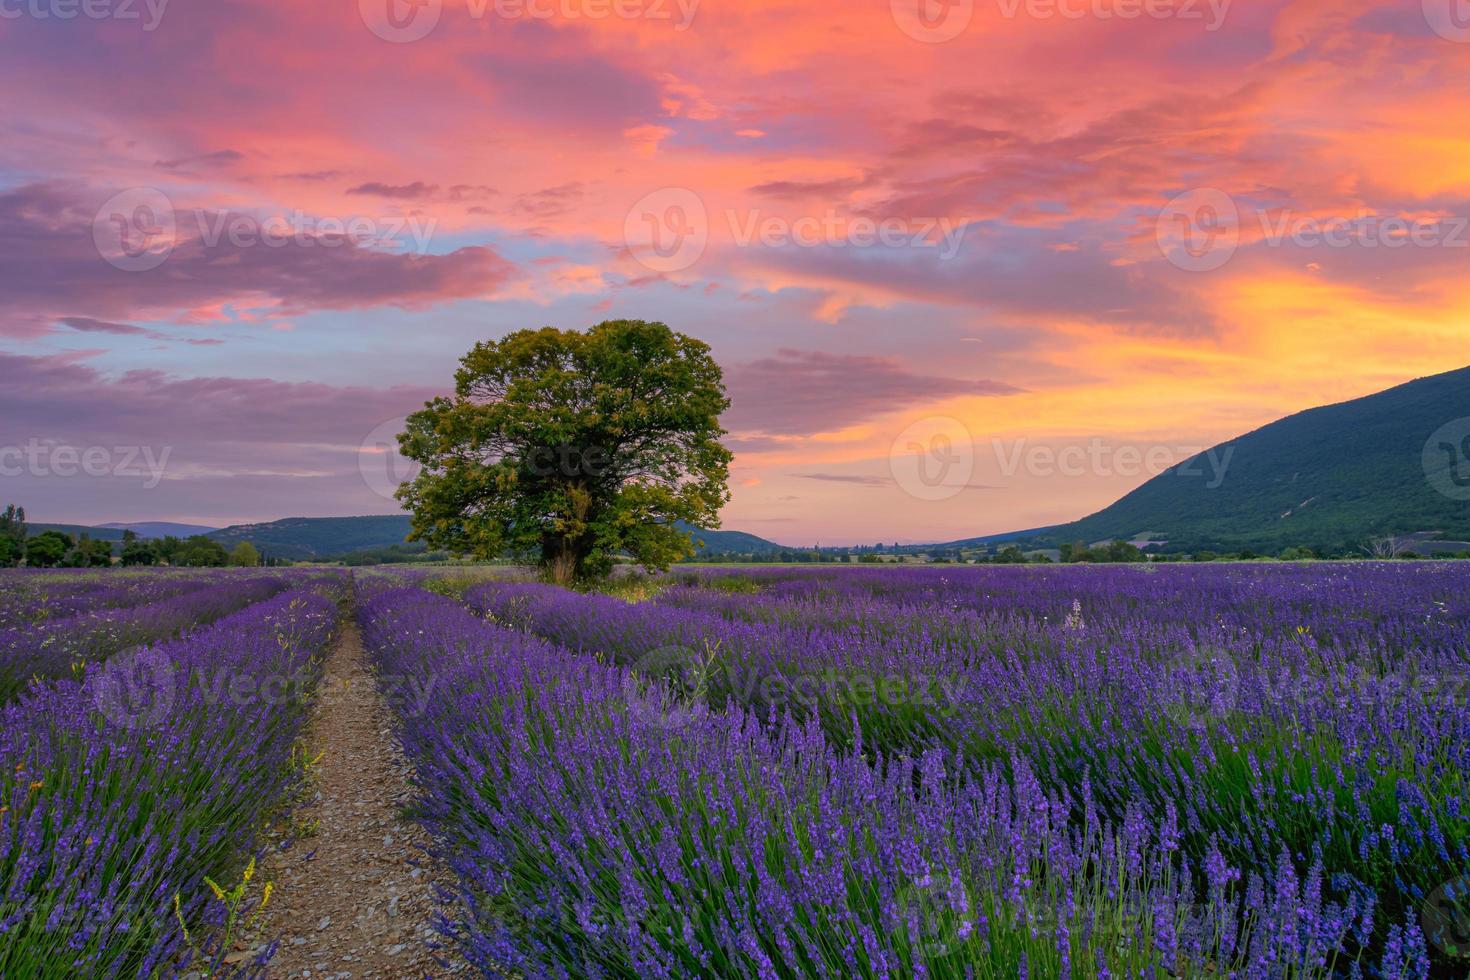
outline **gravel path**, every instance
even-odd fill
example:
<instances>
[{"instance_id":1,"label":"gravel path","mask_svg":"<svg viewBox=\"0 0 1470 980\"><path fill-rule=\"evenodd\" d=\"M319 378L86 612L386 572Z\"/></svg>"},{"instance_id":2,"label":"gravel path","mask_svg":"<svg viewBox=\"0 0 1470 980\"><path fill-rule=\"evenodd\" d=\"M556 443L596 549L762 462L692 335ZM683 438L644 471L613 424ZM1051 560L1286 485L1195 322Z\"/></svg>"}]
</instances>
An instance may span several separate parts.
<instances>
[{"instance_id":1,"label":"gravel path","mask_svg":"<svg viewBox=\"0 0 1470 980\"><path fill-rule=\"evenodd\" d=\"M316 821L315 833L295 840L288 850L275 850L263 861L257 880L275 881L275 891L250 946L277 937L282 941L266 975L272 978L439 978L460 972L461 962L445 966L449 951L437 948L436 934L430 925L436 871L423 849L428 840L421 829L399 815L411 799L410 768L393 737L393 717L372 684L356 623L347 621L331 654L306 738L311 755L322 754L313 771L317 797L295 815L299 821Z\"/></svg>"}]
</instances>

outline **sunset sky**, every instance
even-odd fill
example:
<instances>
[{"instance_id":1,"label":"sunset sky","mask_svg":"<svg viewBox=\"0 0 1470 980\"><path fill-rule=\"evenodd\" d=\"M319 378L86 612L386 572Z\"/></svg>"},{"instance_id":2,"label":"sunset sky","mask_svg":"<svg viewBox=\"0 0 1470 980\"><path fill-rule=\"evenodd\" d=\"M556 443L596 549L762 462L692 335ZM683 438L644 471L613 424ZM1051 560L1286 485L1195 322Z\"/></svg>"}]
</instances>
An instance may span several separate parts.
<instances>
[{"instance_id":1,"label":"sunset sky","mask_svg":"<svg viewBox=\"0 0 1470 980\"><path fill-rule=\"evenodd\" d=\"M583 328L614 317L659 320L711 344L734 403L724 421L736 456L723 526L794 544L941 540L1055 523L1095 511L1183 456L1291 412L1470 364L1470 7L1455 0L948 0L498 0L0 0L0 502L22 503L37 522L176 520L206 524L395 511L390 439L403 415L448 387L457 360L473 343L527 327Z\"/></svg>"}]
</instances>

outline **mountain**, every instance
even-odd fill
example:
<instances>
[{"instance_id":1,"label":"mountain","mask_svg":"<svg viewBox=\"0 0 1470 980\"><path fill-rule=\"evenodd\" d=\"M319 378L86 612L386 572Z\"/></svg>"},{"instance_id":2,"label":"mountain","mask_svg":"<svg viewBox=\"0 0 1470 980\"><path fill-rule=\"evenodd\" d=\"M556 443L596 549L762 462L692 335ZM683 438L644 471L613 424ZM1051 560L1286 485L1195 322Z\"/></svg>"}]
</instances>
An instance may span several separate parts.
<instances>
[{"instance_id":1,"label":"mountain","mask_svg":"<svg viewBox=\"0 0 1470 980\"><path fill-rule=\"evenodd\" d=\"M76 540L83 534L94 540L122 541L123 530L116 527L50 523L27 522L28 535L34 536L50 530L58 531Z\"/></svg>"},{"instance_id":2,"label":"mountain","mask_svg":"<svg viewBox=\"0 0 1470 980\"><path fill-rule=\"evenodd\" d=\"M131 530L144 539L156 539L171 535L180 538L208 534L218 529L212 526L167 522L108 522L95 527L118 531Z\"/></svg>"},{"instance_id":3,"label":"mountain","mask_svg":"<svg viewBox=\"0 0 1470 980\"><path fill-rule=\"evenodd\" d=\"M971 548L1023 540L1052 532L1066 525L1055 525L1019 531L986 535L937 544L905 546L900 551L922 552L938 548Z\"/></svg>"},{"instance_id":4,"label":"mountain","mask_svg":"<svg viewBox=\"0 0 1470 980\"><path fill-rule=\"evenodd\" d=\"M1470 367L1409 382L1362 398L1303 411L1216 446L1151 479L1110 506L1078 521L1051 528L1028 539L1028 547L1134 538L1143 535L1168 542L1162 550L1275 551L1298 544L1335 553L1353 552L1374 536L1436 534L1445 539L1470 539Z\"/></svg>"},{"instance_id":5,"label":"mountain","mask_svg":"<svg viewBox=\"0 0 1470 980\"><path fill-rule=\"evenodd\" d=\"M329 518L289 518L266 523L237 525L210 532L208 536L230 549L239 541L248 540L265 554L293 560L332 558L355 552L372 551L404 544L410 529L410 521L407 515ZM701 531L681 525L705 543L702 550L717 553L760 553L779 551L780 546L753 535L737 531Z\"/></svg>"},{"instance_id":6,"label":"mountain","mask_svg":"<svg viewBox=\"0 0 1470 980\"><path fill-rule=\"evenodd\" d=\"M404 543L411 528L408 515L384 515L323 518L288 518L264 523L233 525L207 534L229 550L241 541L249 541L265 555L293 560L305 560L334 557L357 551L379 549Z\"/></svg>"},{"instance_id":7,"label":"mountain","mask_svg":"<svg viewBox=\"0 0 1470 980\"><path fill-rule=\"evenodd\" d=\"M746 532L722 530L706 530L695 528L681 522L677 525L682 529L692 533L701 553L726 554L760 554L778 552L785 549L780 545Z\"/></svg>"}]
</instances>

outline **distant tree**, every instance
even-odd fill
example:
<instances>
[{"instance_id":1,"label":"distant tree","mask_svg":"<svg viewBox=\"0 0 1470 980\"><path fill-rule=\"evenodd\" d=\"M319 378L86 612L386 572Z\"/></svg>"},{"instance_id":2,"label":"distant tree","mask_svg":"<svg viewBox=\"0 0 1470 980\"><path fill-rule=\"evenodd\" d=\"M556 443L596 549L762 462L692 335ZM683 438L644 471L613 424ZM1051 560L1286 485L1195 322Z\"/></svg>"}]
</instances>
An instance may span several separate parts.
<instances>
[{"instance_id":1,"label":"distant tree","mask_svg":"<svg viewBox=\"0 0 1470 980\"><path fill-rule=\"evenodd\" d=\"M1062 544L1059 549L1061 560L1065 562L1085 562L1090 560L1089 550L1086 544L1080 540L1075 542Z\"/></svg>"},{"instance_id":2,"label":"distant tree","mask_svg":"<svg viewBox=\"0 0 1470 980\"><path fill-rule=\"evenodd\" d=\"M152 543L158 560L166 564L173 565L178 564L177 557L183 545L181 539L172 535L166 535Z\"/></svg>"},{"instance_id":3,"label":"distant tree","mask_svg":"<svg viewBox=\"0 0 1470 980\"><path fill-rule=\"evenodd\" d=\"M140 539L135 535L128 541L125 534L125 542L121 554L121 563L126 566L147 566L156 564L159 559L158 551L152 542Z\"/></svg>"},{"instance_id":4,"label":"distant tree","mask_svg":"<svg viewBox=\"0 0 1470 980\"><path fill-rule=\"evenodd\" d=\"M229 554L229 565L240 567L253 567L259 565L261 560L258 550L248 541L240 541Z\"/></svg>"},{"instance_id":5,"label":"distant tree","mask_svg":"<svg viewBox=\"0 0 1470 980\"><path fill-rule=\"evenodd\" d=\"M221 544L203 535L194 535L184 540L174 556L174 564L189 567L217 567L226 565L230 557Z\"/></svg>"},{"instance_id":6,"label":"distant tree","mask_svg":"<svg viewBox=\"0 0 1470 980\"><path fill-rule=\"evenodd\" d=\"M1393 535L1388 535L1372 539L1363 546L1364 552L1370 557L1377 559L1392 559L1401 557L1409 548L1409 539Z\"/></svg>"},{"instance_id":7,"label":"distant tree","mask_svg":"<svg viewBox=\"0 0 1470 980\"><path fill-rule=\"evenodd\" d=\"M27 529L24 509L10 503L0 515L0 537L8 538L22 546L27 536Z\"/></svg>"},{"instance_id":8,"label":"distant tree","mask_svg":"<svg viewBox=\"0 0 1470 980\"><path fill-rule=\"evenodd\" d=\"M107 541L91 539L88 534L82 533L63 561L66 566L79 568L92 567L108 567L111 563L111 545Z\"/></svg>"},{"instance_id":9,"label":"distant tree","mask_svg":"<svg viewBox=\"0 0 1470 980\"><path fill-rule=\"evenodd\" d=\"M694 552L690 537L676 522L700 528L718 528L718 510L727 501L730 452L720 444L719 416L728 406L720 370L705 344L654 322L623 320L603 322L584 332L548 328L518 331L500 340L480 343L461 359L454 398L437 398L411 416L399 440L402 454L424 465L418 477L400 487L398 497L413 514L411 539L463 554L490 558L504 553L537 553L545 575L560 583L606 574L622 552L647 569L661 569Z\"/></svg>"},{"instance_id":10,"label":"distant tree","mask_svg":"<svg viewBox=\"0 0 1470 980\"><path fill-rule=\"evenodd\" d=\"M64 533L53 530L48 530L26 540L25 555L27 565L37 567L54 567L60 564L72 548L72 539Z\"/></svg>"},{"instance_id":11,"label":"distant tree","mask_svg":"<svg viewBox=\"0 0 1470 980\"><path fill-rule=\"evenodd\" d=\"M1003 548L992 559L994 563L1001 564L1016 564L1025 563L1027 559L1022 551L1017 546L1011 545Z\"/></svg>"}]
</instances>

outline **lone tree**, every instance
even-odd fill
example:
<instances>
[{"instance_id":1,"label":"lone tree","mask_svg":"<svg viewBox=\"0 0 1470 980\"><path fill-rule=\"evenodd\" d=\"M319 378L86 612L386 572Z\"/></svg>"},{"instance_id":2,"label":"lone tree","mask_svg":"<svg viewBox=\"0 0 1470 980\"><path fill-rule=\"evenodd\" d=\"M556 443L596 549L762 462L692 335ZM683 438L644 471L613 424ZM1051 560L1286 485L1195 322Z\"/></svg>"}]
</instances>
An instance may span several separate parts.
<instances>
[{"instance_id":1,"label":"lone tree","mask_svg":"<svg viewBox=\"0 0 1470 980\"><path fill-rule=\"evenodd\" d=\"M618 552L625 552L647 569L661 569L694 551L690 535L675 522L706 528L718 527L718 510L727 500L729 452L720 443L719 415L728 407L720 370L706 345L656 322L623 320L603 322L582 333L548 328L519 331L497 341L480 343L461 359L454 398L436 398L410 417L399 441L403 455L423 465L416 478L401 485L396 496L413 512L411 540L486 559L505 552L538 553L544 574L560 584L608 573Z\"/></svg>"}]
</instances>

